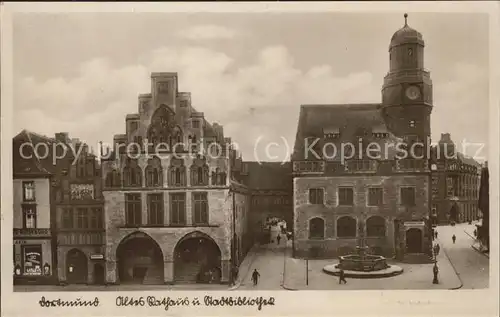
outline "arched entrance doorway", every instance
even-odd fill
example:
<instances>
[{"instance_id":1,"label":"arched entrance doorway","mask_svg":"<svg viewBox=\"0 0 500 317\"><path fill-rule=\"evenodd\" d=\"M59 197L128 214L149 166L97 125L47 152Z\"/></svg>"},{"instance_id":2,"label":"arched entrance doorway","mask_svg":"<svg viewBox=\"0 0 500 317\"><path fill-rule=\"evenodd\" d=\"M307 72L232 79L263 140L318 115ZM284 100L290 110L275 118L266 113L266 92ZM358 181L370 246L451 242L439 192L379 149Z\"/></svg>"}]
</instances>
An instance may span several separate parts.
<instances>
[{"instance_id":1,"label":"arched entrance doorway","mask_svg":"<svg viewBox=\"0 0 500 317\"><path fill-rule=\"evenodd\" d=\"M81 250L77 249L71 249L67 254L66 260L67 282L70 284L83 284L87 283L88 267L88 260L85 254Z\"/></svg>"},{"instance_id":2,"label":"arched entrance doorway","mask_svg":"<svg viewBox=\"0 0 500 317\"><path fill-rule=\"evenodd\" d=\"M94 284L102 285L104 284L105 276L104 269L103 265L99 263L95 263L94 266Z\"/></svg>"},{"instance_id":3,"label":"arched entrance doorway","mask_svg":"<svg viewBox=\"0 0 500 317\"><path fill-rule=\"evenodd\" d=\"M117 249L116 254L118 271L120 283L129 284L164 284L164 269L163 256L160 246L148 235L141 232L136 232L123 239Z\"/></svg>"},{"instance_id":4,"label":"arched entrance doorway","mask_svg":"<svg viewBox=\"0 0 500 317\"><path fill-rule=\"evenodd\" d=\"M422 252L422 232L420 229L416 228L411 228L406 231L406 243L407 253L418 253Z\"/></svg>"},{"instance_id":5,"label":"arched entrance doorway","mask_svg":"<svg viewBox=\"0 0 500 317\"><path fill-rule=\"evenodd\" d=\"M221 252L218 246L212 238L205 234L200 232L193 232L182 238L177 244L174 251L174 274L176 283L220 283L221 277Z\"/></svg>"}]
</instances>

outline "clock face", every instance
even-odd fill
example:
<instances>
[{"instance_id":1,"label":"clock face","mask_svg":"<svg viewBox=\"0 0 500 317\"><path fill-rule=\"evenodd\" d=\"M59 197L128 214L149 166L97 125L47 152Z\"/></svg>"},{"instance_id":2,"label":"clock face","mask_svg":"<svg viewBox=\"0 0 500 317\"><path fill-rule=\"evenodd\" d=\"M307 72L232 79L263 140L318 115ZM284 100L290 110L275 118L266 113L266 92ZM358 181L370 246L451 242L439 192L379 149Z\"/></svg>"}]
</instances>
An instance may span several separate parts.
<instances>
[{"instance_id":1,"label":"clock face","mask_svg":"<svg viewBox=\"0 0 500 317\"><path fill-rule=\"evenodd\" d=\"M420 91L419 87L415 86L411 86L406 89L406 95L410 100L414 100L420 97Z\"/></svg>"}]
</instances>

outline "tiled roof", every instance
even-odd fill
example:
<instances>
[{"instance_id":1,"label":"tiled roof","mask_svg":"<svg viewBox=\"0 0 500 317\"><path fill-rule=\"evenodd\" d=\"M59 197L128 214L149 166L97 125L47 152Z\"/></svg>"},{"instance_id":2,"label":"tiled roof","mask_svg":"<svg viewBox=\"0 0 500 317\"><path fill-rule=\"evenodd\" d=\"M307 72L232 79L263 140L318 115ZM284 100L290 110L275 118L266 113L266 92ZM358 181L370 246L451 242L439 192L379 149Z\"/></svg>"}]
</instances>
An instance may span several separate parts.
<instances>
[{"instance_id":1,"label":"tiled roof","mask_svg":"<svg viewBox=\"0 0 500 317\"><path fill-rule=\"evenodd\" d=\"M262 189L277 190L282 189L289 190L293 185L293 181L291 171L291 164L287 162L283 164L280 162L244 162L248 167L248 177L247 186L251 189Z\"/></svg>"},{"instance_id":2,"label":"tiled roof","mask_svg":"<svg viewBox=\"0 0 500 317\"><path fill-rule=\"evenodd\" d=\"M52 146L55 142L55 140L46 136L31 132L27 130L23 130L13 138L13 172L14 176L29 175L35 174L40 175L51 175L56 167L52 164ZM47 144L49 149L48 155L44 156L45 147L39 146L38 151L39 156L35 155L35 147L42 143ZM26 143L28 145L21 146Z\"/></svg>"},{"instance_id":3,"label":"tiled roof","mask_svg":"<svg viewBox=\"0 0 500 317\"><path fill-rule=\"evenodd\" d=\"M480 168L481 166L482 165L471 157L466 156L463 154L459 152L457 154L458 159L463 163L466 164Z\"/></svg>"},{"instance_id":4,"label":"tiled roof","mask_svg":"<svg viewBox=\"0 0 500 317\"><path fill-rule=\"evenodd\" d=\"M340 134L339 138L334 140L327 141L337 145L337 157L340 153L340 143L345 143L349 142L354 145L358 144L360 138L367 141L377 143L381 145L388 142L397 142L399 139L392 134L387 127L381 112L382 104L334 104L332 105L302 105L300 112L296 138L295 142L293 160L297 160L304 159L305 139L309 137L322 139L325 131L332 131L338 130ZM391 158L395 153L395 148L389 148L388 158ZM374 133L383 133L383 137L377 136L373 136ZM328 150L331 147L324 147Z\"/></svg>"}]
</instances>

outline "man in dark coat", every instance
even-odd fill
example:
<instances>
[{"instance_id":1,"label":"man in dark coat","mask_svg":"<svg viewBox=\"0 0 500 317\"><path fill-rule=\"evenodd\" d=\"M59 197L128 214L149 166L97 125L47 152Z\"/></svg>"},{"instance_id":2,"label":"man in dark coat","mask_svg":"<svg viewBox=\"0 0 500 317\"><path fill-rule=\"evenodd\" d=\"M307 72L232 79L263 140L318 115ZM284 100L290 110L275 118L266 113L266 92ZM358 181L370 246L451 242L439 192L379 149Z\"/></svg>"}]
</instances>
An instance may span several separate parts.
<instances>
[{"instance_id":1,"label":"man in dark coat","mask_svg":"<svg viewBox=\"0 0 500 317\"><path fill-rule=\"evenodd\" d=\"M455 244L456 240L456 237L454 233L452 237L453 244Z\"/></svg>"},{"instance_id":2,"label":"man in dark coat","mask_svg":"<svg viewBox=\"0 0 500 317\"><path fill-rule=\"evenodd\" d=\"M438 277L439 270L437 266L437 263L435 263L433 269L433 273L434 277L433 280L433 284L437 284L439 283L438 279L437 275Z\"/></svg>"},{"instance_id":3,"label":"man in dark coat","mask_svg":"<svg viewBox=\"0 0 500 317\"><path fill-rule=\"evenodd\" d=\"M258 280L260 276L259 272L255 269L254 270L252 274L252 278L253 284L255 287L258 283Z\"/></svg>"}]
</instances>

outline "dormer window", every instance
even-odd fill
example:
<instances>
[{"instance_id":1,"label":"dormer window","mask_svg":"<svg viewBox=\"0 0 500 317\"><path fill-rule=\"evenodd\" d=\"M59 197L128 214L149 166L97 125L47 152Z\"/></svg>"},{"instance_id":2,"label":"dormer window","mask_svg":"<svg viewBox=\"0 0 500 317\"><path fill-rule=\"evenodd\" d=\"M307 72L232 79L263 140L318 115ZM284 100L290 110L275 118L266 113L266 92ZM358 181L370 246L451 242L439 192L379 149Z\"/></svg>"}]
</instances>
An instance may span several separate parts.
<instances>
[{"instance_id":1,"label":"dormer window","mask_svg":"<svg viewBox=\"0 0 500 317\"><path fill-rule=\"evenodd\" d=\"M372 133L372 137L379 139L387 138L389 135L388 133L380 132L375 132L377 133Z\"/></svg>"},{"instance_id":2,"label":"dormer window","mask_svg":"<svg viewBox=\"0 0 500 317\"><path fill-rule=\"evenodd\" d=\"M198 120L193 120L192 123L192 128L197 129L200 127L200 124Z\"/></svg>"},{"instance_id":3,"label":"dormer window","mask_svg":"<svg viewBox=\"0 0 500 317\"><path fill-rule=\"evenodd\" d=\"M180 107L187 107L188 103L187 104L187 100L181 100L180 103Z\"/></svg>"},{"instance_id":4,"label":"dormer window","mask_svg":"<svg viewBox=\"0 0 500 317\"><path fill-rule=\"evenodd\" d=\"M410 120L409 124L410 128L415 128L415 120Z\"/></svg>"},{"instance_id":5,"label":"dormer window","mask_svg":"<svg viewBox=\"0 0 500 317\"><path fill-rule=\"evenodd\" d=\"M334 132L336 133L326 133L324 134L324 138L329 139L335 139L340 137L340 133L338 132Z\"/></svg>"}]
</instances>

